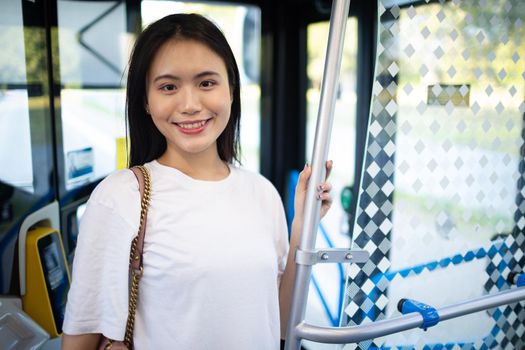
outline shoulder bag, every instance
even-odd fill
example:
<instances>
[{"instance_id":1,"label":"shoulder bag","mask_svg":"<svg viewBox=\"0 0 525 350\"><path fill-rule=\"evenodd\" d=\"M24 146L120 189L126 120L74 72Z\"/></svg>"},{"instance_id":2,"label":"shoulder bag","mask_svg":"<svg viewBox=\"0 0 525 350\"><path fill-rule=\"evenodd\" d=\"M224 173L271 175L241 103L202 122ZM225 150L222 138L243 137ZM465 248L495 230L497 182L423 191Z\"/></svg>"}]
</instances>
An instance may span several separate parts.
<instances>
[{"instance_id":1,"label":"shoulder bag","mask_svg":"<svg viewBox=\"0 0 525 350\"><path fill-rule=\"evenodd\" d=\"M151 193L151 182L149 172L144 166L136 166L131 168L139 183L139 189L141 197L141 204L140 223L138 233L132 242L130 252L129 275L129 296L128 315L124 341L117 341L109 339L103 335L97 349L100 350L129 350L133 349L133 336L135 316L137 306L139 282L143 272L143 252L146 222Z\"/></svg>"}]
</instances>

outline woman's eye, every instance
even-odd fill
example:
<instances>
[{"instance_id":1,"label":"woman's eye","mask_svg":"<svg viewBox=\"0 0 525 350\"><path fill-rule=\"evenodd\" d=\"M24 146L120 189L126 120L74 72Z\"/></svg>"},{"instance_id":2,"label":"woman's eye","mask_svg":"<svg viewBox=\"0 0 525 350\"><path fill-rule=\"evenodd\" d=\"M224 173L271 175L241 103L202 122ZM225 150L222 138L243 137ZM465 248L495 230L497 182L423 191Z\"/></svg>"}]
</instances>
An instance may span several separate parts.
<instances>
[{"instance_id":1,"label":"woman's eye","mask_svg":"<svg viewBox=\"0 0 525 350\"><path fill-rule=\"evenodd\" d=\"M215 82L210 80L206 80L202 82L201 81L201 86L205 88L209 88L215 85Z\"/></svg>"},{"instance_id":2,"label":"woman's eye","mask_svg":"<svg viewBox=\"0 0 525 350\"><path fill-rule=\"evenodd\" d=\"M161 90L166 91L174 91L176 88L176 86L172 84L168 84L168 85L161 86Z\"/></svg>"}]
</instances>

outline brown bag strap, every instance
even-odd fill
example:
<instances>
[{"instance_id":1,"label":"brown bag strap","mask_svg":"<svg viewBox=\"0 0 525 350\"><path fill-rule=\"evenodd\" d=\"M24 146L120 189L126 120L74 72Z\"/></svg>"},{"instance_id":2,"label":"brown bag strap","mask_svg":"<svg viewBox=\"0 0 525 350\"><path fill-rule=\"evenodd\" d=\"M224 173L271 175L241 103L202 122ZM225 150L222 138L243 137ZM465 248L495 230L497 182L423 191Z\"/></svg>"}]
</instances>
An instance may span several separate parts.
<instances>
[{"instance_id":1,"label":"brown bag strap","mask_svg":"<svg viewBox=\"0 0 525 350\"><path fill-rule=\"evenodd\" d=\"M128 316L124 341L125 345L131 350L133 347L133 337L134 323L138 298L138 286L143 270L143 251L147 214L150 202L151 192L151 181L149 172L145 166L136 166L131 168L139 183L139 189L141 197L141 208L139 229L137 236L133 239L130 251L130 278L129 297Z\"/></svg>"},{"instance_id":2,"label":"brown bag strap","mask_svg":"<svg viewBox=\"0 0 525 350\"><path fill-rule=\"evenodd\" d=\"M143 264L142 261L146 223L151 193L151 182L149 172L144 166L136 166L131 168L139 183L139 189L141 197L141 207L139 231L137 235L135 244L131 246L130 264L133 269L141 269Z\"/></svg>"}]
</instances>

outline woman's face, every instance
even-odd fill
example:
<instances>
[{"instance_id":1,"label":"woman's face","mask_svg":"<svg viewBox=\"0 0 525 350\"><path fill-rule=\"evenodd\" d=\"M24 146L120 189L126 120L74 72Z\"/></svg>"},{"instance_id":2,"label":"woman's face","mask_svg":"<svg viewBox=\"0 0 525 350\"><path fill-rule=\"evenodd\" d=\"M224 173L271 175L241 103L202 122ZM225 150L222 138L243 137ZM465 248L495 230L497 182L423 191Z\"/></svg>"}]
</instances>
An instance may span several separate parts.
<instances>
[{"instance_id":1,"label":"woman's face","mask_svg":"<svg viewBox=\"0 0 525 350\"><path fill-rule=\"evenodd\" d=\"M150 114L155 125L167 140L167 152L174 152L185 157L195 155L218 156L216 141L227 125L230 116L232 97L230 89L226 66L222 58L205 45L197 41L182 39L171 39L164 44L155 55L147 77L147 109Z\"/></svg>"}]
</instances>

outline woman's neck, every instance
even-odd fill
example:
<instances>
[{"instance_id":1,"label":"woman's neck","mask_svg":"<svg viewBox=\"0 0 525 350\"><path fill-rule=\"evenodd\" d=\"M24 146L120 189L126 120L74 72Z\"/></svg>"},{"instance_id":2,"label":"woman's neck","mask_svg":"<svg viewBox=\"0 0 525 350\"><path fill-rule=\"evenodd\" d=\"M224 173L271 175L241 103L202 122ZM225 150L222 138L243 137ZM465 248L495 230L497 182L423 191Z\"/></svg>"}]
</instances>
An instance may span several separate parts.
<instances>
[{"instance_id":1,"label":"woman's neck","mask_svg":"<svg viewBox=\"0 0 525 350\"><path fill-rule=\"evenodd\" d=\"M216 154L216 156L210 155L197 155L193 154L190 156L184 156L177 153L167 150L157 161L163 165L175 168L194 179L198 180L213 181L218 181L226 178L229 174L230 170L227 164Z\"/></svg>"}]
</instances>

